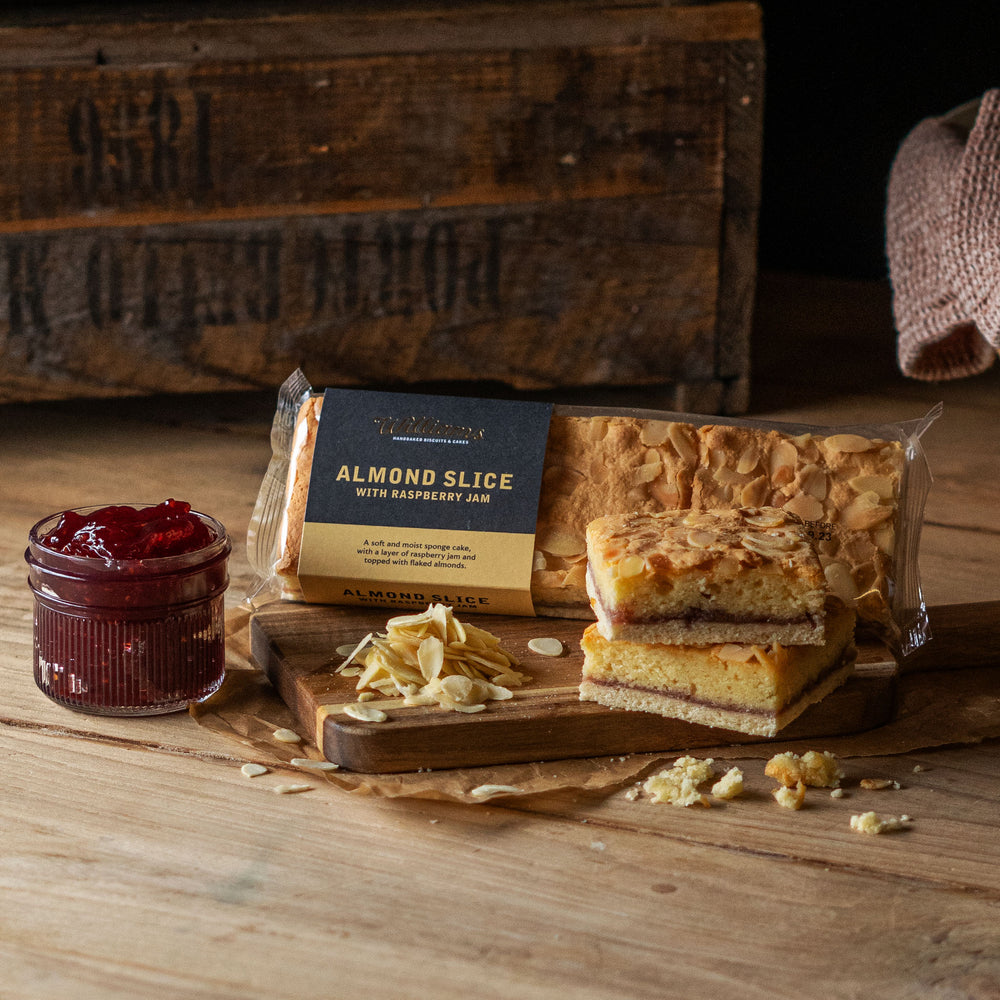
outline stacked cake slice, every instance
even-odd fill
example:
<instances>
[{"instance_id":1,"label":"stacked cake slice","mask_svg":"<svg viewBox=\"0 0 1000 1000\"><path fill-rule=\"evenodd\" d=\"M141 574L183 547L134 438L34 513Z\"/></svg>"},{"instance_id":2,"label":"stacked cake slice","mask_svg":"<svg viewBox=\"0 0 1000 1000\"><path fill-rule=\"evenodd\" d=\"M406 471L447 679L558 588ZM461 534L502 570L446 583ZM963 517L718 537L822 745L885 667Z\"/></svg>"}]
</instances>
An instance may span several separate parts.
<instances>
[{"instance_id":1,"label":"stacked cake slice","mask_svg":"<svg viewBox=\"0 0 1000 1000\"><path fill-rule=\"evenodd\" d=\"M855 611L830 596L820 561L804 528L783 511L773 508L745 508L736 510L615 515L597 519L588 526L588 591L598 621L586 629L582 641L584 661L580 698L613 707L649 712L758 735L771 736L846 680L853 670Z\"/></svg>"}]
</instances>

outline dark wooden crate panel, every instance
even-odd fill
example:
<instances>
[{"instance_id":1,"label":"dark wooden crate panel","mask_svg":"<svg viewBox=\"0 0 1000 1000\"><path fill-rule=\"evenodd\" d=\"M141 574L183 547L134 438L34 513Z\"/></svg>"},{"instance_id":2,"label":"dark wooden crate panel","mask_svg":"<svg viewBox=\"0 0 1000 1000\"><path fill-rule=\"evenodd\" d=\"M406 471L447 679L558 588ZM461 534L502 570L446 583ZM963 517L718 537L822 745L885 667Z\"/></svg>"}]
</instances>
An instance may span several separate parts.
<instances>
[{"instance_id":1,"label":"dark wooden crate panel","mask_svg":"<svg viewBox=\"0 0 1000 1000\"><path fill-rule=\"evenodd\" d=\"M675 386L674 408L736 413L745 405L759 169L762 53L758 8L746 2L627 9L609 5L510 5L506 11L382 12L216 21L12 30L0 64L0 127L9 138L0 178L0 398L274 386L300 364L316 384L488 379L521 389L632 384Z\"/></svg>"},{"instance_id":2,"label":"dark wooden crate panel","mask_svg":"<svg viewBox=\"0 0 1000 1000\"><path fill-rule=\"evenodd\" d=\"M692 724L647 713L619 711L579 700L578 689L583 657L578 640L586 623L578 620L465 615L461 618L492 631L520 661L533 683L515 691L514 700L492 703L477 715L449 712L436 707L386 707L390 719L382 723L361 722L333 709L322 721L322 735L317 732L318 707L356 701L355 680L335 675L337 645L357 642L370 631L382 631L389 612L317 606L280 605L261 609L251 620L252 654L300 722L303 734L317 743L328 758L351 770L382 773L646 752L683 752L701 747L767 742L764 738ZM895 711L898 665L882 645L860 644L859 664L852 679L790 724L772 743L869 730L888 721ZM555 636L563 641L567 655L552 659L532 653L526 644L535 636Z\"/></svg>"}]
</instances>

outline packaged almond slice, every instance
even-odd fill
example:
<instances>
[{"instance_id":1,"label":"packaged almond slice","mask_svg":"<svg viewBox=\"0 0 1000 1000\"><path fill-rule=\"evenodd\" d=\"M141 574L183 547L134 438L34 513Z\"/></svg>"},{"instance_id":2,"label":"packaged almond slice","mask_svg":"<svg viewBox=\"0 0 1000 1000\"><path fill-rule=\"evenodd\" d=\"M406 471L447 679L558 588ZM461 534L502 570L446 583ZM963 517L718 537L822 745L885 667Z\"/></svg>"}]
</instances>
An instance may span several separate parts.
<instances>
[{"instance_id":1,"label":"packaged almond slice","mask_svg":"<svg viewBox=\"0 0 1000 1000\"><path fill-rule=\"evenodd\" d=\"M832 593L855 606L860 619L905 655L925 642L929 632L916 561L924 507L931 477L920 439L941 413L940 404L922 417L897 424L823 427L635 409L614 409L340 389L317 393L297 370L281 388L272 431L272 458L262 483L248 536L248 553L257 578L249 597L253 606L273 599L419 610L439 600L470 611L593 619L586 583L586 527L597 516L634 512L777 507L809 529Z\"/></svg>"}]
</instances>

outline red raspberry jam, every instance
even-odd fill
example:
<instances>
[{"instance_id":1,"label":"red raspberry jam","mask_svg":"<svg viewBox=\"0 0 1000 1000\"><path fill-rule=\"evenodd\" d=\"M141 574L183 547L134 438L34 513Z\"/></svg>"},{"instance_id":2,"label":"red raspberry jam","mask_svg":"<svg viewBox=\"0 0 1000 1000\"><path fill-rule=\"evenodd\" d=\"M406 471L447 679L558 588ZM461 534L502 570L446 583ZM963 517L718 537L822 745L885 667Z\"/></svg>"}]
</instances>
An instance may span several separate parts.
<instances>
[{"instance_id":1,"label":"red raspberry jam","mask_svg":"<svg viewBox=\"0 0 1000 1000\"><path fill-rule=\"evenodd\" d=\"M156 505L120 505L72 509L43 519L31 529L25 557L29 567L29 584L34 594L34 671L36 684L51 699L69 708L101 715L152 715L179 710L208 697L221 685L224 669L224 594L229 582L227 565L231 544L223 524L180 501L168 500Z\"/></svg>"}]
</instances>

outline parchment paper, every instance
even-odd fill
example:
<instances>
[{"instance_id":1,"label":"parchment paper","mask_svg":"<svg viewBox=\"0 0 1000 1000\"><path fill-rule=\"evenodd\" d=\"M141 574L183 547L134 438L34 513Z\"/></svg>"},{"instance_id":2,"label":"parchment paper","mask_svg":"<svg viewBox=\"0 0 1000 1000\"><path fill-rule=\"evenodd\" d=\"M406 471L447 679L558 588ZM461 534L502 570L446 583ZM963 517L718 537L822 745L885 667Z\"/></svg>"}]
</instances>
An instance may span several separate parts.
<instances>
[{"instance_id":1,"label":"parchment paper","mask_svg":"<svg viewBox=\"0 0 1000 1000\"><path fill-rule=\"evenodd\" d=\"M901 677L899 710L893 722L865 733L823 739L821 744L778 740L755 744L726 744L723 730L717 747L698 747L697 756L721 759L767 759L781 751L827 750L842 758L898 755L949 745L969 745L1000 737L1000 670L996 666L905 674ZM644 754L383 775L334 771L321 774L328 783L350 793L388 797L406 797L480 803L503 797L538 795L559 791L578 791L608 795L673 762L678 752ZM246 749L246 759L275 768L293 768L293 758L323 759L321 754L249 655L249 615L243 610L227 611L227 673L223 686L209 701L191 707L191 715L202 725L235 740ZM292 744L275 740L274 732L287 728L302 734L302 742Z\"/></svg>"}]
</instances>

